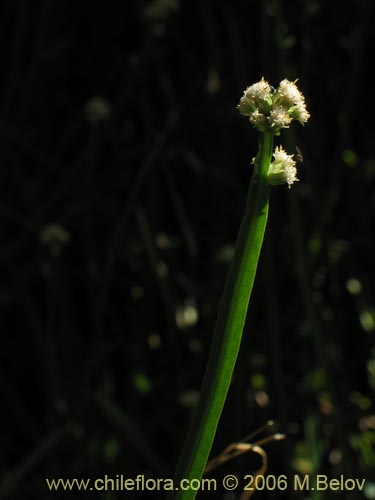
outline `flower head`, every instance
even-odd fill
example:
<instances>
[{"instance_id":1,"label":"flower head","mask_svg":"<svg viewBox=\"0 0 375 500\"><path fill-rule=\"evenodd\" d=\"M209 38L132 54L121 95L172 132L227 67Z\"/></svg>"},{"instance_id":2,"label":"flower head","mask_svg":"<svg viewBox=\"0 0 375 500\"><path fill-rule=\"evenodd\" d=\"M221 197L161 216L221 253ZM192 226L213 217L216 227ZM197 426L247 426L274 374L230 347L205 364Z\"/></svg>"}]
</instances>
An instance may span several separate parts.
<instances>
[{"instance_id":1,"label":"flower head","mask_svg":"<svg viewBox=\"0 0 375 500\"><path fill-rule=\"evenodd\" d=\"M269 96L271 92L271 88L268 82L264 80L263 76L262 79L258 82L250 86L245 90L244 95L248 98L256 100L257 99L265 99Z\"/></svg>"},{"instance_id":2,"label":"flower head","mask_svg":"<svg viewBox=\"0 0 375 500\"><path fill-rule=\"evenodd\" d=\"M287 183L289 188L294 182L298 181L297 176L296 163L293 159L293 155L288 155L284 149L280 146L275 148L273 155L275 160L271 163L268 174L268 182L272 185L278 185Z\"/></svg>"},{"instance_id":3,"label":"flower head","mask_svg":"<svg viewBox=\"0 0 375 500\"><path fill-rule=\"evenodd\" d=\"M270 107L272 103L272 98L271 87L267 81L266 82L263 77L260 81L250 86L245 90L238 106L240 113L246 116L251 116L251 112L252 113L257 110L259 112L268 112Z\"/></svg>"},{"instance_id":4,"label":"flower head","mask_svg":"<svg viewBox=\"0 0 375 500\"><path fill-rule=\"evenodd\" d=\"M289 106L296 105L304 101L304 97L297 87L295 83L285 79L280 82L279 87L277 91L280 97L286 101Z\"/></svg>"},{"instance_id":5,"label":"flower head","mask_svg":"<svg viewBox=\"0 0 375 500\"><path fill-rule=\"evenodd\" d=\"M238 107L241 114L249 117L249 121L261 132L268 131L272 132L276 135L279 135L281 129L288 128L293 120L295 120L304 125L310 116L307 110L304 97L294 82L285 79L281 81L277 89L273 89L263 77L260 81L248 87L244 92L240 100Z\"/></svg>"}]
</instances>

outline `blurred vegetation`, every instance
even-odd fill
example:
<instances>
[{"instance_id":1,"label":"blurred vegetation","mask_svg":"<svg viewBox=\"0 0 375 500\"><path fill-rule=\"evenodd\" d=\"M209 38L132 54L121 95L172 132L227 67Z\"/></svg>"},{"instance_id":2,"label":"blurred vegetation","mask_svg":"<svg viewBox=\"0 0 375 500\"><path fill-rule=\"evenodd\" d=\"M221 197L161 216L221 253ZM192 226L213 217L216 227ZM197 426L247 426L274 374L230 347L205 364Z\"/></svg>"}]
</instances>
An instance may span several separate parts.
<instances>
[{"instance_id":1,"label":"blurred vegetation","mask_svg":"<svg viewBox=\"0 0 375 500\"><path fill-rule=\"evenodd\" d=\"M283 78L296 79L306 97L311 119L304 130L294 127L283 142L292 152L297 144L305 157L299 167L300 183L289 192L283 187L272 189L270 219L239 362L212 453L216 453L274 417L288 440L267 446L270 474L317 473L367 479L365 492L312 492L313 500L375 498L375 330L373 213L375 165L370 83L373 3L369 0L332 1L306 0L252 2L221 0L147 0L106 3L6 0L0 3L1 44L0 169L1 290L0 307L2 337L0 384L2 411L0 498L51 498L44 477L101 477L107 475L171 477L203 375L218 305L244 204L257 135L237 114L236 106L245 87L263 76L275 85ZM250 455L230 463L216 473L247 474L258 467L257 458ZM95 494L107 500L121 498L124 492ZM304 493L289 492L276 498L307 498ZM275 492L261 492L255 498L275 498Z\"/></svg>"}]
</instances>

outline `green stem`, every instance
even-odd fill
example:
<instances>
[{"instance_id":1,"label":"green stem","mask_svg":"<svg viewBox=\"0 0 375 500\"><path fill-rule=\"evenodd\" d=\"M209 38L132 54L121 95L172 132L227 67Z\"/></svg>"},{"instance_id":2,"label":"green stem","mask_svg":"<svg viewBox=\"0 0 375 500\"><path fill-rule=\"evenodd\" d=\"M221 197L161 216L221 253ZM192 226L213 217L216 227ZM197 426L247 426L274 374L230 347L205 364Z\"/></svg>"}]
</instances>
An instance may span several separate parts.
<instances>
[{"instance_id":1,"label":"green stem","mask_svg":"<svg viewBox=\"0 0 375 500\"><path fill-rule=\"evenodd\" d=\"M248 307L267 221L268 212L269 190L267 175L271 161L273 145L273 134L265 133L261 135L259 150L251 182L244 216L240 227L232 265L226 282L217 320L206 371L199 399L175 473L175 487L179 486L181 480L200 479L203 475L230 384L240 345ZM191 489L175 491L169 496L170 500L186 500L194 499L197 492ZM185 481L182 486L187 487L189 482Z\"/></svg>"}]
</instances>

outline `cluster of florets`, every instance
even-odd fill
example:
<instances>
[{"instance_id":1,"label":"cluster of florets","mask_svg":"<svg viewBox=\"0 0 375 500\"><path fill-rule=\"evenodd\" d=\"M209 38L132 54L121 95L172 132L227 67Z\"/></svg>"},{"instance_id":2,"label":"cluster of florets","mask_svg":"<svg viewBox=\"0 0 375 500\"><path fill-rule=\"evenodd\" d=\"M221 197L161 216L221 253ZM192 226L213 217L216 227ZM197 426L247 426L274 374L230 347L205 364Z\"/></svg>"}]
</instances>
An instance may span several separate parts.
<instances>
[{"instance_id":1,"label":"cluster of florets","mask_svg":"<svg viewBox=\"0 0 375 500\"><path fill-rule=\"evenodd\" d=\"M288 128L293 120L296 120L303 125L308 120L310 116L307 110L304 97L297 87L295 83L285 79L281 81L277 89L272 88L263 77L260 81L248 87L241 98L238 107L241 114L249 117L249 121L261 132L269 131L278 136L282 128Z\"/></svg>"},{"instance_id":2,"label":"cluster of florets","mask_svg":"<svg viewBox=\"0 0 375 500\"><path fill-rule=\"evenodd\" d=\"M293 155L288 155L284 149L280 146L275 148L273 155L274 159L269 168L268 175L268 182L272 185L278 185L287 183L289 188L294 182L298 181L297 176L296 163L293 159Z\"/></svg>"}]
</instances>

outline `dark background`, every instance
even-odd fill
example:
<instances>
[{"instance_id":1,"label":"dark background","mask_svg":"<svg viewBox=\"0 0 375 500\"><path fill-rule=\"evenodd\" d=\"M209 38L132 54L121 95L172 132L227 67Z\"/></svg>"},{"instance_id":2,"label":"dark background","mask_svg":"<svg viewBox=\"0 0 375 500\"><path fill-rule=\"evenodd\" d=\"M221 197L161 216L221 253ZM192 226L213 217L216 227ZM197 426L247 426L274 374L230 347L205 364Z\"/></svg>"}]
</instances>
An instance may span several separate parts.
<instances>
[{"instance_id":1,"label":"dark background","mask_svg":"<svg viewBox=\"0 0 375 500\"><path fill-rule=\"evenodd\" d=\"M171 477L203 375L220 297L243 211L258 134L235 109L244 89L264 76L275 87L282 78L295 79L305 95L311 118L305 127L295 124L279 138L289 152L299 146L305 160L298 167L300 182L289 191L285 186L272 189L269 223L236 372L213 449L215 454L273 418L288 439L267 445L270 474L317 473L367 479L366 493L313 493L313 500L375 498L375 393L373 231L374 173L373 83L370 79L373 20L372 1L268 0L260 2L219 0L146 0L116 2L8 0L0 2L0 236L1 397L0 498L28 499L75 498L78 493L49 493L44 477L101 477L108 475ZM259 457L250 454L225 466L213 475L221 479L225 473L248 474L259 467ZM257 493L256 498L307 498L290 491ZM91 493L86 497L112 499L125 497L125 492ZM127 493L127 498L157 497L156 493ZM211 497L223 498L222 491Z\"/></svg>"}]
</instances>

